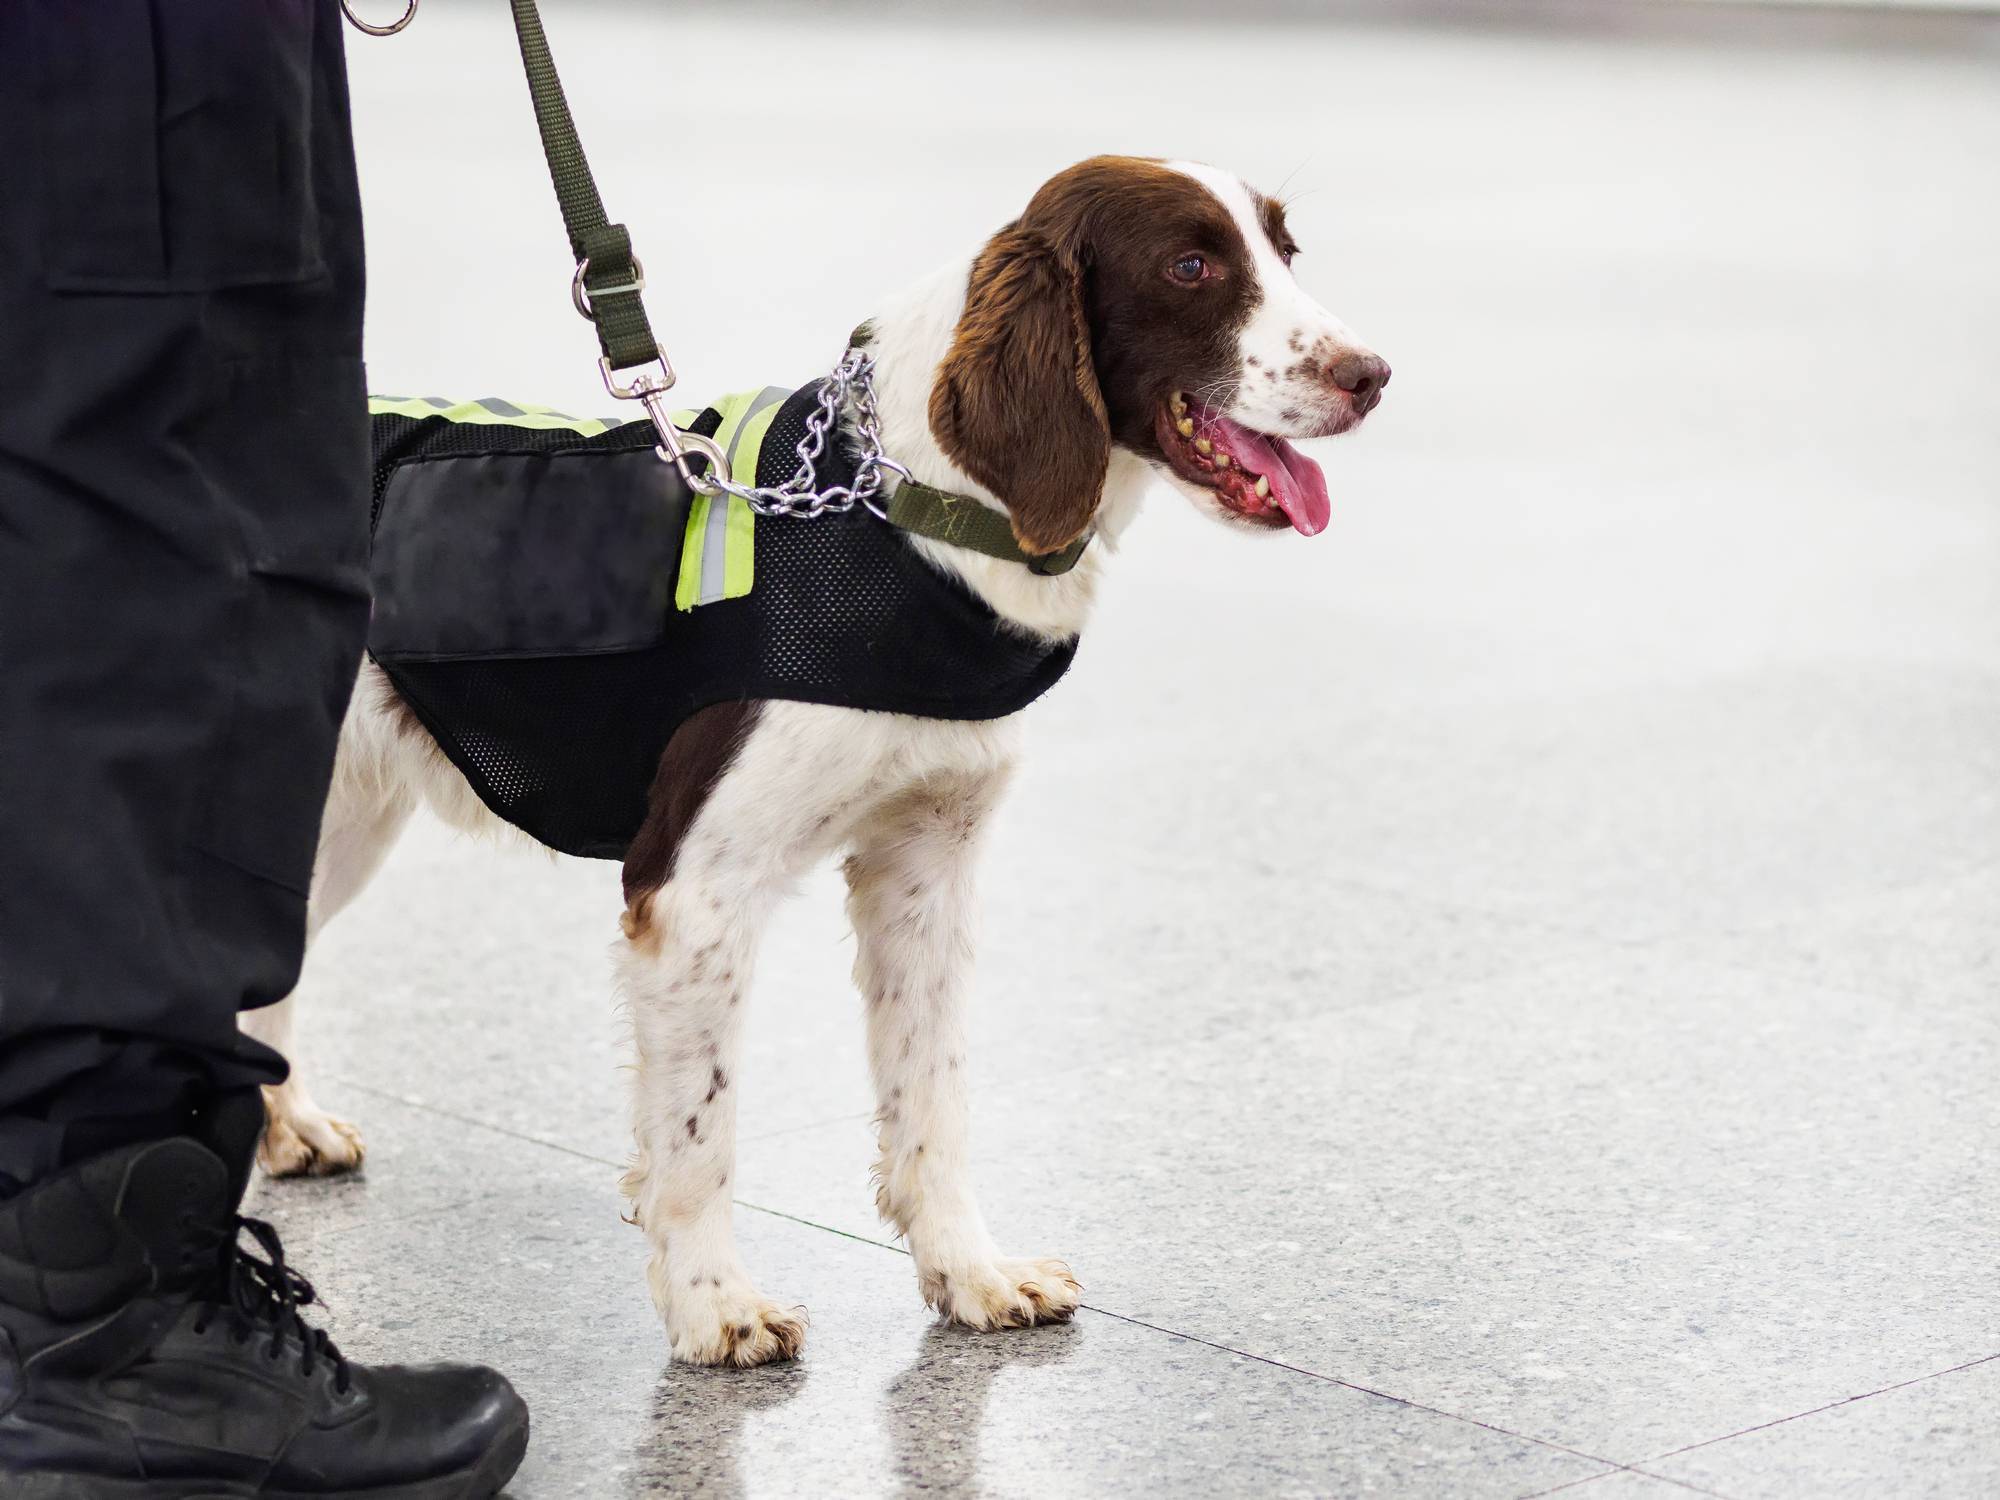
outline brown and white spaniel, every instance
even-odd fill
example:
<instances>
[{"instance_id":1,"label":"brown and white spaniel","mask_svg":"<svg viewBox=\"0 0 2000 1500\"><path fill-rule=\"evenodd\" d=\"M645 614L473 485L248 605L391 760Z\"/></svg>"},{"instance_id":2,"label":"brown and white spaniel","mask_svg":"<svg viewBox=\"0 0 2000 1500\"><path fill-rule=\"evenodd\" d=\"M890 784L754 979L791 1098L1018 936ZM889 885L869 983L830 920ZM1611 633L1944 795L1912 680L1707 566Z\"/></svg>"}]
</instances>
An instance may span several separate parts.
<instances>
[{"instance_id":1,"label":"brown and white spaniel","mask_svg":"<svg viewBox=\"0 0 2000 1500\"><path fill-rule=\"evenodd\" d=\"M733 1246L734 1089L743 996L765 916L801 871L842 854L879 1112L878 1206L912 1252L922 1296L949 1319L983 1330L1067 1319L1080 1290L1062 1260L1003 1255L979 1211L968 1175L965 1005L978 837L1020 752L1021 718L951 722L790 702L718 704L687 721L664 753L648 823L627 861L619 981L635 1031L634 1160L622 1183L652 1247L649 1278L674 1356L693 1363L753 1365L798 1353L803 1320L758 1290ZM1293 241L1280 204L1207 165L1101 156L1060 172L970 260L945 268L870 318L885 449L922 482L979 498L1006 513L1023 548L1053 552L1093 528L1097 539L1072 571L1056 576L923 538L909 540L1023 633L1077 634L1143 496L1161 477L1214 517L1244 527L1318 534L1330 518L1321 469L1292 443L1349 430L1379 401L1390 369L1293 279ZM417 803L468 829L500 826L369 665L353 698L326 815L308 927L316 931L363 888ZM271 1090L263 1162L276 1174L342 1171L361 1159L359 1135L314 1105L292 1050L291 1001L244 1016L244 1028L291 1055L291 1081Z\"/></svg>"}]
</instances>

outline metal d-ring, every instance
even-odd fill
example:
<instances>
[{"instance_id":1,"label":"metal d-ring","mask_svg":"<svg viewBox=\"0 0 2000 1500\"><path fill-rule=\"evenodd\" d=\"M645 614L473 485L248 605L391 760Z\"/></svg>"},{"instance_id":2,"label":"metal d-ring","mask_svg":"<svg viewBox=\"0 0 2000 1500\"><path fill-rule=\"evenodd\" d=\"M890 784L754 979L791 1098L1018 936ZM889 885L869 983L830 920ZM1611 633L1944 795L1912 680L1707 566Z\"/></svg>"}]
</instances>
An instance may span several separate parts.
<instances>
[{"instance_id":1,"label":"metal d-ring","mask_svg":"<svg viewBox=\"0 0 2000 1500\"><path fill-rule=\"evenodd\" d=\"M355 28L368 35L378 37L392 36L399 33L409 25L417 13L419 0L406 0L406 9L399 19L387 26L378 26L360 19L349 0L341 0L341 7L347 19Z\"/></svg>"},{"instance_id":2,"label":"metal d-ring","mask_svg":"<svg viewBox=\"0 0 2000 1500\"><path fill-rule=\"evenodd\" d=\"M584 284L590 262L587 256L578 261L572 282L572 303L579 315L588 321L595 321L590 289ZM632 255L631 262L633 275L629 281L598 288L596 295L616 295L641 292L647 287L643 265L638 256Z\"/></svg>"},{"instance_id":3,"label":"metal d-ring","mask_svg":"<svg viewBox=\"0 0 2000 1500\"><path fill-rule=\"evenodd\" d=\"M915 482L907 466L877 451L868 461L877 470L885 469L899 475L903 482ZM889 513L879 498L879 488L862 498L862 503L867 510L884 522L890 521Z\"/></svg>"}]
</instances>

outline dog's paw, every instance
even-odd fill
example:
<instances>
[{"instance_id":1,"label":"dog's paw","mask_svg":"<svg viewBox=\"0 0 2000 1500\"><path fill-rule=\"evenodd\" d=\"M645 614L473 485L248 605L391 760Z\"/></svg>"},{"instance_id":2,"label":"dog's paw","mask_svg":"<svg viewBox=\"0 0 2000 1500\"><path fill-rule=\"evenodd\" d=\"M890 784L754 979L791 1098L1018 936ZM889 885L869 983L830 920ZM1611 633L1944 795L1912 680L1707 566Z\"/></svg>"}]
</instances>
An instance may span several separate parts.
<instances>
[{"instance_id":1,"label":"dog's paw","mask_svg":"<svg viewBox=\"0 0 2000 1500\"><path fill-rule=\"evenodd\" d=\"M982 1332L1069 1321L1079 1305L1081 1288L1066 1263L1055 1259L1000 1260L976 1266L953 1269L931 1268L920 1273L920 1286L926 1301L951 1321Z\"/></svg>"},{"instance_id":2,"label":"dog's paw","mask_svg":"<svg viewBox=\"0 0 2000 1500\"><path fill-rule=\"evenodd\" d=\"M272 1177L339 1175L359 1168L365 1156L365 1145L357 1127L315 1108L300 1110L266 1092L267 1118L257 1153L258 1164Z\"/></svg>"},{"instance_id":3,"label":"dog's paw","mask_svg":"<svg viewBox=\"0 0 2000 1500\"><path fill-rule=\"evenodd\" d=\"M750 1367L796 1358L802 1348L808 1323L803 1308L783 1309L747 1285L727 1287L712 1279L705 1285L676 1287L664 1318L673 1358L692 1365Z\"/></svg>"}]
</instances>

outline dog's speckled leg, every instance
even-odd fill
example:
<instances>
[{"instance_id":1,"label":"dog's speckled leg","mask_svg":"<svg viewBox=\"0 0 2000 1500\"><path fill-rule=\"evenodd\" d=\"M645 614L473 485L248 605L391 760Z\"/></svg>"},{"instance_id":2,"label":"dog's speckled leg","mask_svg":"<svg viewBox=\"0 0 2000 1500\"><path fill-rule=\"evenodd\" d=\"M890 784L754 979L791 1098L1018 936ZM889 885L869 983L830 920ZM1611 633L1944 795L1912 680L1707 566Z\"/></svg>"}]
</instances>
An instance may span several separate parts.
<instances>
[{"instance_id":1,"label":"dog's speckled leg","mask_svg":"<svg viewBox=\"0 0 2000 1500\"><path fill-rule=\"evenodd\" d=\"M883 717L789 703L769 705L732 749L690 817L670 748L656 792L655 817L685 819L685 830L667 857L657 858L662 840L641 836L653 851L646 862L628 862L621 982L637 1052L634 1098L635 1159L623 1186L653 1247L648 1279L675 1357L691 1363L752 1365L795 1356L803 1342L804 1318L757 1293L735 1251L731 1225L738 1036L756 945L767 915L790 881L838 841L856 806L865 804L894 725Z\"/></svg>"},{"instance_id":2,"label":"dog's speckled leg","mask_svg":"<svg viewBox=\"0 0 2000 1500\"><path fill-rule=\"evenodd\" d=\"M796 1356L805 1335L802 1309L784 1309L757 1292L735 1251L731 1224L735 1126L735 1075L743 1000L768 894L745 895L698 875L682 875L653 896L643 929L627 941L623 984L638 1054L634 1107L637 1154L622 1184L653 1247L648 1280L675 1358L694 1364L754 1365Z\"/></svg>"},{"instance_id":3,"label":"dog's speckled leg","mask_svg":"<svg viewBox=\"0 0 2000 1500\"><path fill-rule=\"evenodd\" d=\"M983 1330L1066 1320L1076 1309L1080 1289L1064 1263L1051 1259L1010 1260L999 1254L970 1188L965 1010L975 922L974 864L979 830L1005 784L1005 772L931 778L879 809L857 832L854 853L846 863L850 912L859 941L855 977L867 1006L871 1069L877 1089L880 1153L876 1167L878 1208L908 1241L925 1299L952 1320Z\"/></svg>"}]
</instances>

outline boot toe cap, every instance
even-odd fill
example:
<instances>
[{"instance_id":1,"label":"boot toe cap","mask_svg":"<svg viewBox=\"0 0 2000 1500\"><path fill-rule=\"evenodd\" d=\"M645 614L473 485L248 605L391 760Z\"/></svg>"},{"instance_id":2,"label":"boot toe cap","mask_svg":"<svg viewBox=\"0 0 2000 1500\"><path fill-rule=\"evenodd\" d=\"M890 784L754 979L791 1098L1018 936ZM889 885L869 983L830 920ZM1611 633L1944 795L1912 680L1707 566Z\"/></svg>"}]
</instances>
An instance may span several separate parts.
<instances>
[{"instance_id":1,"label":"boot toe cap","mask_svg":"<svg viewBox=\"0 0 2000 1500\"><path fill-rule=\"evenodd\" d=\"M352 1391L297 1436L267 1482L304 1493L405 1485L437 1477L467 1475L504 1464L506 1472L497 1475L494 1489L509 1475L524 1449L529 1415L525 1404L504 1376L484 1366L438 1364L354 1368Z\"/></svg>"}]
</instances>

